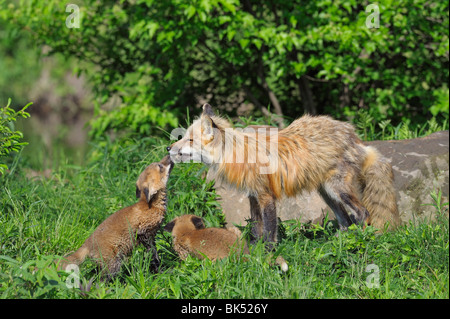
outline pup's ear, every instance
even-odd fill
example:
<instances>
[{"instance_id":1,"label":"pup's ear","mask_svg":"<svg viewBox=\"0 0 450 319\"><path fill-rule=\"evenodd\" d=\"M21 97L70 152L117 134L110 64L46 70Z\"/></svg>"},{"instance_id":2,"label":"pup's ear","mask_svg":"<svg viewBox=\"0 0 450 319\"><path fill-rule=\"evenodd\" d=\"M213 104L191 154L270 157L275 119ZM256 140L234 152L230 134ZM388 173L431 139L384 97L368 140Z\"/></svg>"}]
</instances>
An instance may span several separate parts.
<instances>
[{"instance_id":1,"label":"pup's ear","mask_svg":"<svg viewBox=\"0 0 450 319\"><path fill-rule=\"evenodd\" d=\"M207 103L205 103L202 108L203 109L203 113L204 115L213 116L215 115L213 110L211 106Z\"/></svg>"},{"instance_id":2,"label":"pup's ear","mask_svg":"<svg viewBox=\"0 0 450 319\"><path fill-rule=\"evenodd\" d=\"M174 220L170 222L164 227L164 231L171 232L172 232L173 229L175 225L175 220Z\"/></svg>"},{"instance_id":3,"label":"pup's ear","mask_svg":"<svg viewBox=\"0 0 450 319\"><path fill-rule=\"evenodd\" d=\"M141 192L136 184L136 198L140 198L141 194Z\"/></svg>"},{"instance_id":4,"label":"pup's ear","mask_svg":"<svg viewBox=\"0 0 450 319\"><path fill-rule=\"evenodd\" d=\"M151 203L150 202L153 196L158 192L151 188L149 189L148 187L144 187L143 189L147 202L147 203Z\"/></svg>"},{"instance_id":5,"label":"pup's ear","mask_svg":"<svg viewBox=\"0 0 450 319\"><path fill-rule=\"evenodd\" d=\"M194 215L191 219L191 220L194 225L196 229L204 229L205 227L204 223L203 222L202 218L195 216Z\"/></svg>"}]
</instances>

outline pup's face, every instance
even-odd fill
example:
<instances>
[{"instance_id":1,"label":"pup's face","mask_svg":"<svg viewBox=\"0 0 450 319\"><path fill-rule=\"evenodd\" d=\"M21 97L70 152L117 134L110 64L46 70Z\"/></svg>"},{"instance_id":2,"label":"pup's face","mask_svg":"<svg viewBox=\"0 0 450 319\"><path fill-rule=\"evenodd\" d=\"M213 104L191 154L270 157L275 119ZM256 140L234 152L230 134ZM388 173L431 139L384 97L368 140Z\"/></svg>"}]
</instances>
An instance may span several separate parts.
<instances>
[{"instance_id":1,"label":"pup's face","mask_svg":"<svg viewBox=\"0 0 450 319\"><path fill-rule=\"evenodd\" d=\"M199 217L194 215L188 215L183 215L178 217L174 219L170 222L164 227L164 230L172 233L174 235L172 236L176 236L181 232L186 232L205 228L202 218Z\"/></svg>"},{"instance_id":2,"label":"pup's face","mask_svg":"<svg viewBox=\"0 0 450 319\"><path fill-rule=\"evenodd\" d=\"M154 195L160 190L165 188L168 180L169 176L174 164L171 160L169 155L167 155L159 162L153 163L146 167L144 171L140 175L137 181L136 186L136 197L140 198L144 193L145 199L149 204Z\"/></svg>"}]
</instances>

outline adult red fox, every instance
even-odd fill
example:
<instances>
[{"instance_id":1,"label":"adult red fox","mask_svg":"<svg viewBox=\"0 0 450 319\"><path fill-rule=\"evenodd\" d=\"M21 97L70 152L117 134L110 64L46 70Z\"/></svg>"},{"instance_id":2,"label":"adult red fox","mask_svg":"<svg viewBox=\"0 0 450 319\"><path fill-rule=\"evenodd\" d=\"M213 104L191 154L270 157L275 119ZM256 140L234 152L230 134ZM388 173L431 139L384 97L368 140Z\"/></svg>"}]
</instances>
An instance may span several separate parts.
<instances>
[{"instance_id":1,"label":"adult red fox","mask_svg":"<svg viewBox=\"0 0 450 319\"><path fill-rule=\"evenodd\" d=\"M335 120L328 116L313 116L305 115L281 130L263 128L245 130L233 129L228 121L214 114L210 104L205 104L200 118L195 120L181 139L167 148L172 160L176 163L194 160L210 165L210 169L215 171L216 178L248 193L251 208L252 234L255 239L262 238L268 242L276 242L277 222L275 202L283 196L294 196L303 191L317 190L335 214L341 229L345 229L352 223L373 225L381 230L396 227L400 222L393 182L392 166L372 147L365 146L355 133L354 127L350 124Z\"/></svg>"}]
</instances>

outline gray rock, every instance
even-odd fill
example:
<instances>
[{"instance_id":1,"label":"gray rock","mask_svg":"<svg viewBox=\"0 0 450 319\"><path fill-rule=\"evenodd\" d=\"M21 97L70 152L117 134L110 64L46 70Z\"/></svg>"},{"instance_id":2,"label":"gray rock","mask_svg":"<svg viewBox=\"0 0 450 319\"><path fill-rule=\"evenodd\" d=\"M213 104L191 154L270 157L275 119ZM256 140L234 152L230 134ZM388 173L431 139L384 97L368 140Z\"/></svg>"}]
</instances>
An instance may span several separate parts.
<instances>
[{"instance_id":1,"label":"gray rock","mask_svg":"<svg viewBox=\"0 0 450 319\"><path fill-rule=\"evenodd\" d=\"M400 215L402 222L411 221L416 222L425 218L432 218L437 210L428 204L433 203L430 194L433 190L441 190L445 200L448 201L449 193L449 131L441 131L422 138L408 140L367 142L366 144L373 146L390 161L394 171L395 184ZM295 197L282 199L277 205L278 216L282 220L298 219L302 222L321 223L327 213L330 220L334 219L334 215L329 207L325 203L317 192L306 193L306 192ZM246 225L246 219L250 219L250 209L247 196L224 184L215 183L216 192L220 197L219 201L229 224ZM207 180L214 179L213 173L208 172Z\"/></svg>"}]
</instances>

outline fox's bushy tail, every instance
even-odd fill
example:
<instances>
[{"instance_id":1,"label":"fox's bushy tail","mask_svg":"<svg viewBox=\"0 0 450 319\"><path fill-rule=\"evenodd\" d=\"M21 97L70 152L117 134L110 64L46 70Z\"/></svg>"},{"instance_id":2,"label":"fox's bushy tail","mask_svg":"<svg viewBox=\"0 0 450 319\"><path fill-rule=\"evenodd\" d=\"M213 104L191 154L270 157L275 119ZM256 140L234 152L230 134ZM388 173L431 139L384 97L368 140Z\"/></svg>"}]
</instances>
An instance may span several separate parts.
<instances>
[{"instance_id":1,"label":"fox's bushy tail","mask_svg":"<svg viewBox=\"0 0 450 319\"><path fill-rule=\"evenodd\" d=\"M369 213L368 224L377 228L381 231L386 230L392 230L401 224L397 205L396 194L393 183L394 179L392 168L385 158L379 154L377 150L371 147L366 147L366 157L362 169L362 173L365 184L363 188L362 199L363 204Z\"/></svg>"}]
</instances>

